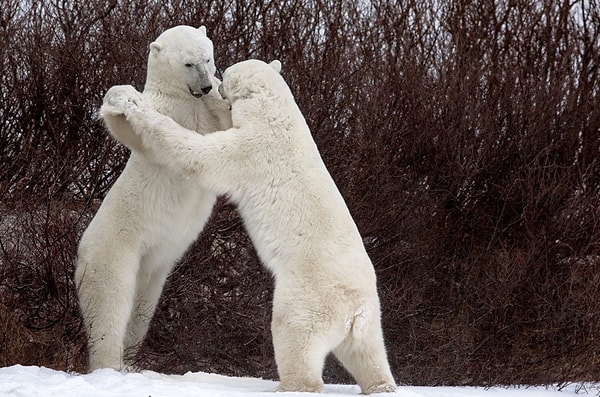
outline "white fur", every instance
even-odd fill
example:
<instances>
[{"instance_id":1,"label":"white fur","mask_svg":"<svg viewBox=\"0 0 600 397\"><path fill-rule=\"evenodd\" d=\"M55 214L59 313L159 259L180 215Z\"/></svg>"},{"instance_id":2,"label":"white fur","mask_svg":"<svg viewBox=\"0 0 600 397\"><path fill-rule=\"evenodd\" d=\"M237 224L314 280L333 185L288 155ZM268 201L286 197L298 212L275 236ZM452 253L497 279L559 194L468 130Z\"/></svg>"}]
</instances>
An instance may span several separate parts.
<instances>
[{"instance_id":1,"label":"white fur","mask_svg":"<svg viewBox=\"0 0 600 397\"><path fill-rule=\"evenodd\" d=\"M96 215L84 233L79 244L75 278L78 286L80 304L89 339L89 369L108 367L121 370L124 366L124 354L133 355L145 336L167 276L188 247L197 237L208 219L216 199L216 193L201 188L198 182L154 162L144 155L140 139L131 132L131 127L122 114L112 112L105 104L99 111L110 132L118 136L128 136L127 144L132 150L127 165L105 198ZM201 134L231 127L229 104L218 95L217 88L220 83L214 76L213 46L204 27L177 26L164 32L150 45L147 78L143 93L137 95L146 103L183 126ZM113 87L113 92L131 92L132 86Z\"/></svg>"},{"instance_id":2,"label":"white fur","mask_svg":"<svg viewBox=\"0 0 600 397\"><path fill-rule=\"evenodd\" d=\"M275 277L272 328L275 356L281 381L278 391L322 391L322 370L326 355L332 351L354 377L364 393L394 391L395 385L387 360L380 320L380 309L373 266L364 248L361 237L344 201L322 160L303 117L288 87L279 74L280 63L270 65L251 59L235 65L225 71L221 94L231 101L233 128L203 137L180 126L172 120L157 113L134 93L108 92L106 100L116 112L123 112L142 141L148 155L175 171L183 172L202 186L219 195L227 195L237 205L248 232L262 261ZM115 133L116 138L124 142L132 138Z\"/></svg>"}]
</instances>

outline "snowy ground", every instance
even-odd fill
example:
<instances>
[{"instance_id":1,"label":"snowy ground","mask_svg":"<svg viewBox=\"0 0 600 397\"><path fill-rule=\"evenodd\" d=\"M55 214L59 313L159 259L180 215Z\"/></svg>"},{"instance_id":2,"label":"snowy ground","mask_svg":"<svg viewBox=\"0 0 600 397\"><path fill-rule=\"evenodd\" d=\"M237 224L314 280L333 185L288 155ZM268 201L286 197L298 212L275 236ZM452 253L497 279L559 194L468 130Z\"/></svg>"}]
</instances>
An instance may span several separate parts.
<instances>
[{"instance_id":1,"label":"snowy ground","mask_svg":"<svg viewBox=\"0 0 600 397\"><path fill-rule=\"evenodd\" d=\"M183 375L164 375L149 371L138 373L122 373L111 370L99 370L87 375L70 374L41 367L17 366L0 368L0 397L112 397L116 396L139 397L247 397L275 396L270 391L276 386L276 382L251 378L235 378L203 373L190 373ZM600 396L600 385L579 385L573 384L565 387L560 391L553 387L487 388L459 387L399 387L397 393L381 395L387 397L397 396L406 397L537 397ZM324 396L346 396L359 394L359 387L350 385L325 385ZM294 397L310 395L306 393L281 393L276 396Z\"/></svg>"}]
</instances>

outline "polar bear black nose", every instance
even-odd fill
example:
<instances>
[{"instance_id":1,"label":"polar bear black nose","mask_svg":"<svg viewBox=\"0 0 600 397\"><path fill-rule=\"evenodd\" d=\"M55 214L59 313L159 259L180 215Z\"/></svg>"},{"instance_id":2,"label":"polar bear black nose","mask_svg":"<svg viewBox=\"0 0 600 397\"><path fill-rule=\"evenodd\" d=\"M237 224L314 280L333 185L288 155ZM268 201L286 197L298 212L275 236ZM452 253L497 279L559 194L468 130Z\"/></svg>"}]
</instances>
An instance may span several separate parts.
<instances>
[{"instance_id":1,"label":"polar bear black nose","mask_svg":"<svg viewBox=\"0 0 600 397\"><path fill-rule=\"evenodd\" d=\"M201 89L204 94L208 94L211 91L212 87L213 86L209 86L205 87L201 88Z\"/></svg>"}]
</instances>

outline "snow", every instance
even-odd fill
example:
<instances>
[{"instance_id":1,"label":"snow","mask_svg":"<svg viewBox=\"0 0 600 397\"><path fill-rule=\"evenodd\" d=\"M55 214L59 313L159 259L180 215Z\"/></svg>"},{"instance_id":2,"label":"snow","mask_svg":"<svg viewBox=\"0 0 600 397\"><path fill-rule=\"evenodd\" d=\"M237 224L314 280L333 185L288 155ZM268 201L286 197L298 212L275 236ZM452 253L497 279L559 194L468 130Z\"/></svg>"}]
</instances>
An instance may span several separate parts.
<instances>
[{"instance_id":1,"label":"snow","mask_svg":"<svg viewBox=\"0 0 600 397\"><path fill-rule=\"evenodd\" d=\"M253 378L240 378L204 373L188 373L184 375L165 375L150 371L143 371L139 373L127 373L106 369L97 370L92 373L83 375L58 371L42 367L14 365L10 367L0 368L0 397L82 397L113 397L117 396L140 397L247 397L275 396L272 391L278 382ZM562 397L581 395L600 396L600 385L590 385L572 384L560 389L556 387L494 387L490 388L468 387L424 387L402 386L394 393L380 395L387 397ZM326 385L323 394L327 396L338 396L359 395L360 389L355 385ZM280 396L291 397L308 396L308 393L290 393L276 394Z\"/></svg>"}]
</instances>

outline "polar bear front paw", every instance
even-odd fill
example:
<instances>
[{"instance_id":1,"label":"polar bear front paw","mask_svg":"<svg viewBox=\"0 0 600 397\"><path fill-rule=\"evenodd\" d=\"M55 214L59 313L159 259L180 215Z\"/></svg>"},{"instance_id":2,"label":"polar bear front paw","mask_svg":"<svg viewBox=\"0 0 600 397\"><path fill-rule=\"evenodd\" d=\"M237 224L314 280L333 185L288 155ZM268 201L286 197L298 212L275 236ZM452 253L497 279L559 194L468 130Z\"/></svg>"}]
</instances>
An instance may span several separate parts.
<instances>
[{"instance_id":1,"label":"polar bear front paw","mask_svg":"<svg viewBox=\"0 0 600 397\"><path fill-rule=\"evenodd\" d=\"M142 95L133 87L129 85L118 85L110 88L104 96L103 104L100 110L100 115L104 117L109 116L126 115L131 112L135 111L139 111L139 106L142 102Z\"/></svg>"}]
</instances>

